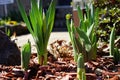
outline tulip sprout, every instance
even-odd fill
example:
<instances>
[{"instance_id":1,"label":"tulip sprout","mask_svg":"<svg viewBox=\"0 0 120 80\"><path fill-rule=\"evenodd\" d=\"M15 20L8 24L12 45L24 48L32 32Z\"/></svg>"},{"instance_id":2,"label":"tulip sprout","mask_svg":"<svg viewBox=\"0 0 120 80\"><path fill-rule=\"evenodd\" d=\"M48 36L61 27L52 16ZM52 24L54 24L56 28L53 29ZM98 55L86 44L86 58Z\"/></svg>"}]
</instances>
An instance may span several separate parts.
<instances>
[{"instance_id":1,"label":"tulip sprout","mask_svg":"<svg viewBox=\"0 0 120 80\"><path fill-rule=\"evenodd\" d=\"M70 20L70 14L67 14L66 17L66 23L67 27L70 37L73 47L74 51L74 60L77 61L78 52L79 53L83 53L85 60L86 61L93 59L96 59L97 45L96 46L97 41L96 36L96 28L98 25L98 8L95 10L93 5L91 3L90 9L86 4L86 13L83 13L83 12L78 5L77 9L78 11L78 15L80 22L79 26L75 26L72 20Z\"/></svg>"}]
</instances>

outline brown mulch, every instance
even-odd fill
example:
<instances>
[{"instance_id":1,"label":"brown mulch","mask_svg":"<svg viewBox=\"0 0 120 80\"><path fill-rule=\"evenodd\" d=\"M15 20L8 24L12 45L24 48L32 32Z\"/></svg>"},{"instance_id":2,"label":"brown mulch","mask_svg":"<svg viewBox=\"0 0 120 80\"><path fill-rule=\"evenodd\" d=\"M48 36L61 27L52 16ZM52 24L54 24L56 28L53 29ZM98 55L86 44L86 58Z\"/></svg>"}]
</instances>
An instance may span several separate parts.
<instances>
[{"instance_id":1,"label":"brown mulch","mask_svg":"<svg viewBox=\"0 0 120 80\"><path fill-rule=\"evenodd\" d=\"M76 76L77 66L73 59L72 52L71 44L66 43L64 40L62 41L57 41L52 44L51 45L53 50L52 50L50 50L55 52L51 54L49 52L48 56L48 60L47 65L40 66L37 62L37 54L35 53L32 54L31 57L28 71L26 72L24 72L21 68L21 66L8 66L0 65L0 80L23 80L27 72L27 79L25 80L77 80ZM112 58L104 57L100 56L98 56L96 60L93 60L85 63L85 67L86 71L87 80L120 80L120 65L118 64L114 64L114 62ZM56 56L52 55L54 54L58 56ZM56 48L56 51L53 51L55 50ZM60 53L59 54L59 55L56 54ZM67 52L68 51L70 52ZM68 53L70 54L67 54Z\"/></svg>"}]
</instances>

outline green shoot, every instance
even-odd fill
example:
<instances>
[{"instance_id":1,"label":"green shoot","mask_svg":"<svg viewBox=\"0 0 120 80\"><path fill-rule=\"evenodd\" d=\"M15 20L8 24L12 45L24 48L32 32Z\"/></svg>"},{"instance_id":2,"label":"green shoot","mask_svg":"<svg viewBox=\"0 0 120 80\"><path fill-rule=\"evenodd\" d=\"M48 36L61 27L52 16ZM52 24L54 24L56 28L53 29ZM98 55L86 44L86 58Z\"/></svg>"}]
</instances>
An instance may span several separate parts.
<instances>
[{"instance_id":1,"label":"green shoot","mask_svg":"<svg viewBox=\"0 0 120 80\"><path fill-rule=\"evenodd\" d=\"M120 52L118 48L114 48L114 52L113 56L114 62L115 64L119 64L120 62Z\"/></svg>"},{"instance_id":2,"label":"green shoot","mask_svg":"<svg viewBox=\"0 0 120 80\"><path fill-rule=\"evenodd\" d=\"M26 71L28 70L30 57L31 53L31 44L28 40L28 44L27 42L22 48L21 55L21 64L22 68Z\"/></svg>"},{"instance_id":3,"label":"green shoot","mask_svg":"<svg viewBox=\"0 0 120 80\"><path fill-rule=\"evenodd\" d=\"M113 56L114 52L114 46L115 34L115 27L113 27L110 35L110 56Z\"/></svg>"},{"instance_id":4,"label":"green shoot","mask_svg":"<svg viewBox=\"0 0 120 80\"><path fill-rule=\"evenodd\" d=\"M96 59L97 45L96 46L97 41L96 36L96 28L98 25L98 9L95 10L93 5L91 3L91 7L89 8L86 4L86 13L83 13L83 12L78 5L78 8L77 6L79 21L80 19L80 25L78 26L74 26L74 24L72 20L70 20L70 14L67 14L66 17L66 23L67 27L70 37L73 47L74 51L74 60L77 61L78 52L79 53L83 53L85 60L86 61L93 59Z\"/></svg>"},{"instance_id":5,"label":"green shoot","mask_svg":"<svg viewBox=\"0 0 120 80\"><path fill-rule=\"evenodd\" d=\"M32 4L29 15L30 16L29 20L21 1L22 0L17 0L18 6L23 19L26 24L28 29L30 32L31 33L36 45L37 51L38 62L40 65L47 64L47 46L50 35L51 32L53 27L55 14L55 8L56 0L52 0L50 5L47 11L46 10L46 14L44 11L42 7L42 0L38 0L41 2L37 2L37 0L31 0L31 6Z\"/></svg>"},{"instance_id":6,"label":"green shoot","mask_svg":"<svg viewBox=\"0 0 120 80\"><path fill-rule=\"evenodd\" d=\"M78 80L86 80L85 70L84 63L84 58L81 52L78 56L77 65L77 76Z\"/></svg>"},{"instance_id":7,"label":"green shoot","mask_svg":"<svg viewBox=\"0 0 120 80\"><path fill-rule=\"evenodd\" d=\"M5 29L5 31L6 35L10 37L11 31L10 33L10 28L9 30L6 26Z\"/></svg>"}]
</instances>

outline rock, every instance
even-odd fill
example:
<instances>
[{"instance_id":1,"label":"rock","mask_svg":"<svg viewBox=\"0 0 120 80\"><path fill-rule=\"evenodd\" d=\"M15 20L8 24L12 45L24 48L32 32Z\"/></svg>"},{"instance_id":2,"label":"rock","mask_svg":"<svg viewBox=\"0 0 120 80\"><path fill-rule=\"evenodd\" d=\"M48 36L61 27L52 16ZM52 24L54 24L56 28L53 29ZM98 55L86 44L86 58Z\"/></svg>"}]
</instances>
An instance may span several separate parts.
<instances>
[{"instance_id":1,"label":"rock","mask_svg":"<svg viewBox=\"0 0 120 80\"><path fill-rule=\"evenodd\" d=\"M7 65L20 65L20 60L21 62L20 57L20 51L16 44L10 40L10 39L4 32L0 31L0 64Z\"/></svg>"}]
</instances>

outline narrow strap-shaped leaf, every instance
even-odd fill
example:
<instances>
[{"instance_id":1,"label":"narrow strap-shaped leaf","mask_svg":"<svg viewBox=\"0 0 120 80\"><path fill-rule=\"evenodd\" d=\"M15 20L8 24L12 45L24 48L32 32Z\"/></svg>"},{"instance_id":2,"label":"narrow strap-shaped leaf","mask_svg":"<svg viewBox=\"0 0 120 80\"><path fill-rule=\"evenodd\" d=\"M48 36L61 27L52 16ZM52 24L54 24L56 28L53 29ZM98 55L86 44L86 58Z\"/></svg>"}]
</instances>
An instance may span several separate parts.
<instances>
[{"instance_id":1,"label":"narrow strap-shaped leaf","mask_svg":"<svg viewBox=\"0 0 120 80\"><path fill-rule=\"evenodd\" d=\"M39 8L40 15L43 16L42 13L43 15L43 6L42 8L43 1L42 0L38 0L40 1Z\"/></svg>"},{"instance_id":2,"label":"narrow strap-shaped leaf","mask_svg":"<svg viewBox=\"0 0 120 80\"><path fill-rule=\"evenodd\" d=\"M75 28L77 28L73 25L71 25L71 33L70 31L71 35L71 40L74 51L73 55L74 53L74 59L77 63L78 54L81 50L81 47L79 50L80 45L79 47L80 44L76 41L78 41L78 38L76 38L76 33L77 33Z\"/></svg>"},{"instance_id":3,"label":"narrow strap-shaped leaf","mask_svg":"<svg viewBox=\"0 0 120 80\"><path fill-rule=\"evenodd\" d=\"M51 24L51 20L53 23L55 15L55 10L56 0L52 0L50 5L47 11L46 15L47 19L46 18L47 25ZM50 28L49 26L48 28Z\"/></svg>"},{"instance_id":4,"label":"narrow strap-shaped leaf","mask_svg":"<svg viewBox=\"0 0 120 80\"><path fill-rule=\"evenodd\" d=\"M54 20L55 16L55 12L56 0L52 0L50 5L46 14L46 21L47 27L46 25L47 29L46 27L47 31L45 35L46 35L45 39L46 41L47 43L48 42L49 37L51 32L53 28ZM48 44L46 43L46 46Z\"/></svg>"},{"instance_id":5,"label":"narrow strap-shaped leaf","mask_svg":"<svg viewBox=\"0 0 120 80\"><path fill-rule=\"evenodd\" d=\"M76 38L76 31L75 26L71 26L71 31L72 37L71 35L73 47L77 54L79 51L79 47L76 45L78 44Z\"/></svg>"},{"instance_id":6,"label":"narrow strap-shaped leaf","mask_svg":"<svg viewBox=\"0 0 120 80\"><path fill-rule=\"evenodd\" d=\"M81 11L80 6L77 6L78 14L79 20L83 21L83 18L84 20L82 9Z\"/></svg>"},{"instance_id":7,"label":"narrow strap-shaped leaf","mask_svg":"<svg viewBox=\"0 0 120 80\"><path fill-rule=\"evenodd\" d=\"M47 21L47 25L48 25L54 22L55 12L55 10L56 0L52 0L52 1L48 9L46 16L48 17ZM48 27L48 31L50 29L51 31L51 27Z\"/></svg>"},{"instance_id":8,"label":"narrow strap-shaped leaf","mask_svg":"<svg viewBox=\"0 0 120 80\"><path fill-rule=\"evenodd\" d=\"M37 22L36 24L36 28L37 32L36 30L36 35L38 39L38 41L35 42L38 42L39 41L39 45L41 45L40 48L41 53L43 54L42 52L43 50L43 45L44 47L43 43L44 44L43 40L44 41L43 36L42 32L43 33L42 29L43 25L43 22L42 17L44 17L40 14L39 9L37 5L37 4L36 0L31 0L33 9L34 9L34 14L36 18ZM39 52L39 54L40 54L40 53Z\"/></svg>"},{"instance_id":9,"label":"narrow strap-shaped leaf","mask_svg":"<svg viewBox=\"0 0 120 80\"><path fill-rule=\"evenodd\" d=\"M82 20L80 24L82 25L80 26L81 30L83 30L85 33L87 31L87 27L85 26L85 22L83 21Z\"/></svg>"},{"instance_id":10,"label":"narrow strap-shaped leaf","mask_svg":"<svg viewBox=\"0 0 120 80\"><path fill-rule=\"evenodd\" d=\"M97 43L97 38L95 33L92 33L91 42L92 44Z\"/></svg>"},{"instance_id":11,"label":"narrow strap-shaped leaf","mask_svg":"<svg viewBox=\"0 0 120 80\"><path fill-rule=\"evenodd\" d=\"M72 36L71 31L72 24L72 21L69 21L67 18L66 22L67 28L71 39Z\"/></svg>"},{"instance_id":12,"label":"narrow strap-shaped leaf","mask_svg":"<svg viewBox=\"0 0 120 80\"><path fill-rule=\"evenodd\" d=\"M18 6L19 9L23 19L26 24L28 29L30 32L31 33L33 34L33 30L32 29L28 18L24 8L23 7L23 6L20 0L17 0Z\"/></svg>"},{"instance_id":13,"label":"narrow strap-shaped leaf","mask_svg":"<svg viewBox=\"0 0 120 80\"><path fill-rule=\"evenodd\" d=\"M42 52L43 49L42 49L44 45L42 44L44 44L43 41L44 41L42 31L43 33L42 28L43 24L42 15L40 14L38 5L36 1L37 0L31 0L32 6L32 7L34 10L34 12L33 12L35 16L37 21L36 24L35 29L36 27L36 33L35 31L36 35L37 40L36 38L37 45L39 40L39 45L41 45L40 48L41 54ZM39 52L38 54L40 54Z\"/></svg>"},{"instance_id":14,"label":"narrow strap-shaped leaf","mask_svg":"<svg viewBox=\"0 0 120 80\"><path fill-rule=\"evenodd\" d=\"M36 41L38 46L39 46L40 53L37 54L42 55L44 54L44 50L45 42L43 36L43 30L39 28L38 27L40 26L38 22L37 23L37 33L36 36L38 37L35 37L39 40Z\"/></svg>"},{"instance_id":15,"label":"narrow strap-shaped leaf","mask_svg":"<svg viewBox=\"0 0 120 80\"><path fill-rule=\"evenodd\" d=\"M95 23L95 27L97 27L99 23L99 8L96 8L95 11L95 20L94 18Z\"/></svg>"},{"instance_id":16,"label":"narrow strap-shaped leaf","mask_svg":"<svg viewBox=\"0 0 120 80\"><path fill-rule=\"evenodd\" d=\"M85 32L78 28L77 30L76 28L78 35L79 33L79 36L84 43L86 51L88 51L89 52L91 48L91 43L88 37Z\"/></svg>"},{"instance_id":17,"label":"narrow strap-shaped leaf","mask_svg":"<svg viewBox=\"0 0 120 80\"><path fill-rule=\"evenodd\" d=\"M43 10L43 29L42 27L43 31L43 37L45 40L47 31L47 26L45 13Z\"/></svg>"},{"instance_id":18,"label":"narrow strap-shaped leaf","mask_svg":"<svg viewBox=\"0 0 120 80\"><path fill-rule=\"evenodd\" d=\"M88 27L87 18L86 14L84 14L84 18L83 25L83 31L86 32L87 32Z\"/></svg>"},{"instance_id":19,"label":"narrow strap-shaped leaf","mask_svg":"<svg viewBox=\"0 0 120 80\"><path fill-rule=\"evenodd\" d=\"M77 37L74 38L76 49L77 47L77 52L81 53L82 51L83 53L83 48L82 43L80 37L76 38Z\"/></svg>"},{"instance_id":20,"label":"narrow strap-shaped leaf","mask_svg":"<svg viewBox=\"0 0 120 80\"><path fill-rule=\"evenodd\" d=\"M88 26L89 26L91 21L90 20L90 10L87 4L86 6L86 10L88 22L89 23Z\"/></svg>"},{"instance_id":21,"label":"narrow strap-shaped leaf","mask_svg":"<svg viewBox=\"0 0 120 80\"><path fill-rule=\"evenodd\" d=\"M94 20L94 14L95 16L94 12L95 14L94 9L94 5L91 5L91 24L92 24Z\"/></svg>"},{"instance_id":22,"label":"narrow strap-shaped leaf","mask_svg":"<svg viewBox=\"0 0 120 80\"><path fill-rule=\"evenodd\" d=\"M89 28L87 31L87 35L90 39L90 35L92 35L94 27L94 22Z\"/></svg>"},{"instance_id":23,"label":"narrow strap-shaped leaf","mask_svg":"<svg viewBox=\"0 0 120 80\"><path fill-rule=\"evenodd\" d=\"M84 30L86 33L90 25L89 24L89 20L86 18L84 21L85 26L85 30Z\"/></svg>"},{"instance_id":24,"label":"narrow strap-shaped leaf","mask_svg":"<svg viewBox=\"0 0 120 80\"><path fill-rule=\"evenodd\" d=\"M42 16L39 11L39 8L38 8L36 0L31 0L33 9L34 9L34 12L37 17L37 22L38 20L40 26L41 28L43 24L42 20Z\"/></svg>"},{"instance_id":25,"label":"narrow strap-shaped leaf","mask_svg":"<svg viewBox=\"0 0 120 80\"><path fill-rule=\"evenodd\" d=\"M115 27L113 27L110 35L110 55L111 57L114 53L114 46L115 34Z\"/></svg>"},{"instance_id":26,"label":"narrow strap-shaped leaf","mask_svg":"<svg viewBox=\"0 0 120 80\"><path fill-rule=\"evenodd\" d=\"M35 17L33 8L32 8L29 14L31 23L33 29L34 35L35 35L37 31L36 28L37 30L36 25L37 27L36 23L37 25L36 17Z\"/></svg>"},{"instance_id":27,"label":"narrow strap-shaped leaf","mask_svg":"<svg viewBox=\"0 0 120 80\"><path fill-rule=\"evenodd\" d=\"M72 29L74 36L73 34L73 39L74 43L77 53L81 53L83 50L83 46L81 45L83 45L79 35L76 30L78 28L73 26L73 29Z\"/></svg>"},{"instance_id":28,"label":"narrow strap-shaped leaf","mask_svg":"<svg viewBox=\"0 0 120 80\"><path fill-rule=\"evenodd\" d=\"M94 61L96 59L97 49L97 45L95 41L92 45L91 51L90 51L88 55L90 59L89 60L93 59Z\"/></svg>"},{"instance_id":29,"label":"narrow strap-shaped leaf","mask_svg":"<svg viewBox=\"0 0 120 80\"><path fill-rule=\"evenodd\" d=\"M66 23L69 34L71 41L74 51L74 56L75 56L77 52L78 54L79 49L78 51L78 47L75 39L76 38L75 35L75 28L74 30L75 26L73 24L72 20L69 21L69 19L66 19ZM70 16L70 14L65 15L68 16L66 15Z\"/></svg>"}]
</instances>

